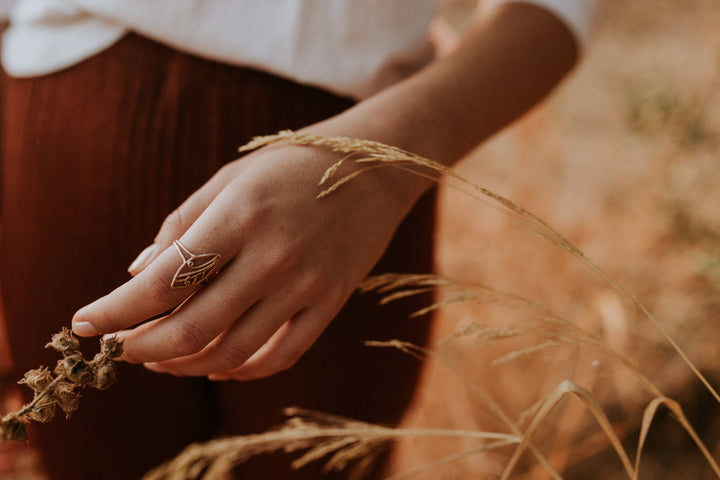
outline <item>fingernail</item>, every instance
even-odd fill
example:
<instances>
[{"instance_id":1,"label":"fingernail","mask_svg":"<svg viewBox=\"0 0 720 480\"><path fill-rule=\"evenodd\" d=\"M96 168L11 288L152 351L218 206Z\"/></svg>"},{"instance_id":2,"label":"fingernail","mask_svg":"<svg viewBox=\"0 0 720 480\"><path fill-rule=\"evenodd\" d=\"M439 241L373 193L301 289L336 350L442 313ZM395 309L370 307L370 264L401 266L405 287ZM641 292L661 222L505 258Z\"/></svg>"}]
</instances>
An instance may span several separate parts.
<instances>
[{"instance_id":1,"label":"fingernail","mask_svg":"<svg viewBox=\"0 0 720 480\"><path fill-rule=\"evenodd\" d=\"M130 265L128 268L128 272L132 274L136 273L144 267L154 255L158 248L156 244L152 244L143 250Z\"/></svg>"},{"instance_id":2,"label":"fingernail","mask_svg":"<svg viewBox=\"0 0 720 480\"><path fill-rule=\"evenodd\" d=\"M85 337L94 336L100 335L101 333L94 325L89 322L85 321L81 321L79 322L75 322L72 327L73 332L79 336Z\"/></svg>"},{"instance_id":3,"label":"fingernail","mask_svg":"<svg viewBox=\"0 0 720 480\"><path fill-rule=\"evenodd\" d=\"M207 378L212 381L225 381L229 379L230 379L230 377L226 375L220 374L211 374L207 375Z\"/></svg>"}]
</instances>

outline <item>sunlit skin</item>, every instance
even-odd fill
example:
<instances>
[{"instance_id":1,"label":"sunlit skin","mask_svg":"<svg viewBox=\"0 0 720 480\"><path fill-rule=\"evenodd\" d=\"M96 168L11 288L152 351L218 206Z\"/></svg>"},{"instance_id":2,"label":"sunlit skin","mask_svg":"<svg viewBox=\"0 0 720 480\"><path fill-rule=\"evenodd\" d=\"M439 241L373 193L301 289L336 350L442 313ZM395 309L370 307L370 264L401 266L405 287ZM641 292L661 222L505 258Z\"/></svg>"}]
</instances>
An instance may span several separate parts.
<instances>
[{"instance_id":1,"label":"sunlit skin","mask_svg":"<svg viewBox=\"0 0 720 480\"><path fill-rule=\"evenodd\" d=\"M318 182L326 169L341 157L326 150L279 143L259 150L225 166L167 218L146 254L132 269L133 278L109 294L80 309L73 318L73 331L82 337L118 332L125 344L122 360L143 364L150 370L178 375L209 376L214 379L249 379L268 376L291 367L319 336L381 256L401 220L432 182L400 170L384 168L367 171L325 198L317 200ZM570 32L557 18L537 7L521 3L501 6L472 25L457 49L408 79L364 101L344 113L303 130L311 134L369 139L391 144L448 165L532 107L552 90L577 62L578 46ZM219 253L221 273L172 314L131 328L176 306L199 288L170 289L172 279L182 261L172 243L177 239L194 254Z\"/></svg>"}]
</instances>

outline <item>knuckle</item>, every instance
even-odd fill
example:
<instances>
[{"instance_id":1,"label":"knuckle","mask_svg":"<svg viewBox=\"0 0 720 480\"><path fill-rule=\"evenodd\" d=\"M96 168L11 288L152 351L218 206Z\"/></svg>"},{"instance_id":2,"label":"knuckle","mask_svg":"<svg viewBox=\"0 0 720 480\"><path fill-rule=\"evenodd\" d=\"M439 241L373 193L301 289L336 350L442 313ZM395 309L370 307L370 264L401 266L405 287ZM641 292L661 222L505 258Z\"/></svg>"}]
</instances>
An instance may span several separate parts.
<instances>
[{"instance_id":1,"label":"knuckle","mask_svg":"<svg viewBox=\"0 0 720 480\"><path fill-rule=\"evenodd\" d=\"M178 208L172 211L163 221L161 226L161 230L171 230L176 228L180 226L182 221L182 218Z\"/></svg>"},{"instance_id":2,"label":"knuckle","mask_svg":"<svg viewBox=\"0 0 720 480\"><path fill-rule=\"evenodd\" d=\"M160 232L180 232L184 231L190 226L186 224L184 218L185 218L182 212L182 207L178 207L169 214L164 220L161 226Z\"/></svg>"},{"instance_id":3,"label":"knuckle","mask_svg":"<svg viewBox=\"0 0 720 480\"><path fill-rule=\"evenodd\" d=\"M301 275L295 284L295 289L303 299L307 299L316 298L323 295L326 290L325 282L322 275L315 271L311 271Z\"/></svg>"},{"instance_id":4,"label":"knuckle","mask_svg":"<svg viewBox=\"0 0 720 480\"><path fill-rule=\"evenodd\" d=\"M148 269L142 272L142 277L135 277L144 279L141 289L143 296L150 299L150 301L164 309L168 309L180 302L176 296L176 292L171 289L170 285L170 281L164 278L156 272Z\"/></svg>"},{"instance_id":5,"label":"knuckle","mask_svg":"<svg viewBox=\"0 0 720 480\"><path fill-rule=\"evenodd\" d=\"M272 275L282 275L286 273L294 271L299 263L300 257L295 253L285 249L277 249L275 252L269 253L266 259L266 272Z\"/></svg>"},{"instance_id":6,"label":"knuckle","mask_svg":"<svg viewBox=\"0 0 720 480\"><path fill-rule=\"evenodd\" d=\"M218 169L215 175L218 178L222 179L223 183L227 183L233 179L234 179L237 174L238 164L239 163L234 161L224 165Z\"/></svg>"},{"instance_id":7,"label":"knuckle","mask_svg":"<svg viewBox=\"0 0 720 480\"><path fill-rule=\"evenodd\" d=\"M200 351L207 343L207 338L203 331L197 326L188 322L176 323L170 333L167 340L170 347L176 356L186 356Z\"/></svg>"},{"instance_id":8,"label":"knuckle","mask_svg":"<svg viewBox=\"0 0 720 480\"><path fill-rule=\"evenodd\" d=\"M321 295L324 303L331 306L333 308L337 308L346 303L353 289L348 287L338 280L339 281L333 284L321 286L322 291Z\"/></svg>"},{"instance_id":9,"label":"knuckle","mask_svg":"<svg viewBox=\"0 0 720 480\"><path fill-rule=\"evenodd\" d=\"M143 363L142 359L138 357L134 351L134 348L132 348L132 344L125 344L122 355L122 360L128 363L133 364L138 364Z\"/></svg>"},{"instance_id":10,"label":"knuckle","mask_svg":"<svg viewBox=\"0 0 720 480\"><path fill-rule=\"evenodd\" d=\"M216 346L217 353L219 356L219 370L229 370L237 367L245 363L250 356L250 354L248 350L240 346L231 343L223 342Z\"/></svg>"}]
</instances>

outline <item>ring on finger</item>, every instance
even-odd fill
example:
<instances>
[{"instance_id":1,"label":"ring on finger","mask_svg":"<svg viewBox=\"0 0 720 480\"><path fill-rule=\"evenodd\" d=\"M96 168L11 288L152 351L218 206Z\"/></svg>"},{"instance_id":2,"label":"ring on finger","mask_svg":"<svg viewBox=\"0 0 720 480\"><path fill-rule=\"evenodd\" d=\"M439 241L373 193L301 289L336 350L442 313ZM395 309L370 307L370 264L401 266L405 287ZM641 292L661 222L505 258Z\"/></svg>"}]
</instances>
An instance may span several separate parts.
<instances>
[{"instance_id":1,"label":"ring on finger","mask_svg":"<svg viewBox=\"0 0 720 480\"><path fill-rule=\"evenodd\" d=\"M171 282L171 288L176 289L192 287L198 285L203 285L209 282L216 272L221 256L217 253L212 253L196 255L192 253L177 240L174 240L173 245L176 249L182 258L183 262L176 272Z\"/></svg>"}]
</instances>

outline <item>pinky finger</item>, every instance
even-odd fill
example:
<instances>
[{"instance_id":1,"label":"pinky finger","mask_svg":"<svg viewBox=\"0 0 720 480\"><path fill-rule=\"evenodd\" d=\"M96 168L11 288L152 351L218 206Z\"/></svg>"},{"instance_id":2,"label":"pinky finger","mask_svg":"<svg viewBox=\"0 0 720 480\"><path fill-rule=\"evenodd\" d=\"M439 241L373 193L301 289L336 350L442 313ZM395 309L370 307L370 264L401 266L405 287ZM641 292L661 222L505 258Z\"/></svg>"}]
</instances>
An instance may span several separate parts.
<instances>
[{"instance_id":1,"label":"pinky finger","mask_svg":"<svg viewBox=\"0 0 720 480\"><path fill-rule=\"evenodd\" d=\"M263 346L259 349L242 365L234 369L210 374L208 378L212 380L249 380L266 377L291 368L314 343L334 317L337 312L328 312L318 307L303 310L283 324Z\"/></svg>"}]
</instances>

